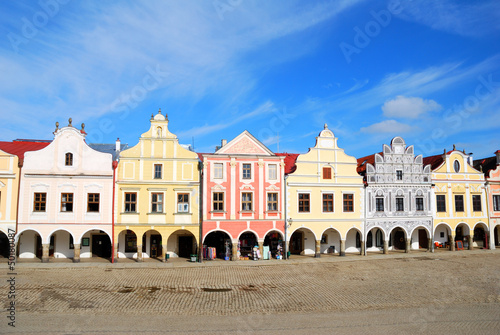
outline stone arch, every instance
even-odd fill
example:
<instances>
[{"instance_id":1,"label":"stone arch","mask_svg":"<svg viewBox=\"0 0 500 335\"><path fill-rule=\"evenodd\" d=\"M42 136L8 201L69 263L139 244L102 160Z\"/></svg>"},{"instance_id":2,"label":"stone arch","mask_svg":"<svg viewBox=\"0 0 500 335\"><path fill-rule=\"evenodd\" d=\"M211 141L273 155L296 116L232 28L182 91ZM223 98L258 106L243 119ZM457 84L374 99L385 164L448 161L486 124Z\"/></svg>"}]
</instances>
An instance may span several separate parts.
<instances>
[{"instance_id":1,"label":"stone arch","mask_svg":"<svg viewBox=\"0 0 500 335\"><path fill-rule=\"evenodd\" d=\"M389 248L392 250L406 250L406 241L409 237L409 235L407 231L404 227L400 226L394 226L389 233Z\"/></svg>"},{"instance_id":2,"label":"stone arch","mask_svg":"<svg viewBox=\"0 0 500 335\"><path fill-rule=\"evenodd\" d=\"M17 253L19 258L42 258L42 243L43 237L40 232L36 229L31 228L27 228L22 230L16 235L17 241Z\"/></svg>"},{"instance_id":3,"label":"stone arch","mask_svg":"<svg viewBox=\"0 0 500 335\"><path fill-rule=\"evenodd\" d=\"M178 229L170 234L167 238L166 243L167 248L166 253L171 257L190 258L190 254L196 254L198 248L197 239L195 235L191 231L184 229Z\"/></svg>"},{"instance_id":4,"label":"stone arch","mask_svg":"<svg viewBox=\"0 0 500 335\"><path fill-rule=\"evenodd\" d=\"M411 240L411 244L410 248L413 250L417 250L422 249L430 250L431 246L429 242L431 240L432 236L432 235L431 231L427 227L423 225L420 225L412 229L408 236L410 236Z\"/></svg>"},{"instance_id":5,"label":"stone arch","mask_svg":"<svg viewBox=\"0 0 500 335\"><path fill-rule=\"evenodd\" d=\"M142 235L139 240L142 246L142 258L151 258L162 259L163 253L163 247L164 239L162 235L158 230L154 229L147 229Z\"/></svg>"},{"instance_id":6,"label":"stone arch","mask_svg":"<svg viewBox=\"0 0 500 335\"><path fill-rule=\"evenodd\" d=\"M288 250L293 254L310 255L315 255L315 247L317 238L315 233L310 229L306 227L298 227L291 232L289 242L289 246Z\"/></svg>"},{"instance_id":7,"label":"stone arch","mask_svg":"<svg viewBox=\"0 0 500 335\"><path fill-rule=\"evenodd\" d=\"M203 239L203 258L208 260L217 258L222 258L228 260L232 258L236 257L236 255L233 257L232 253L234 241L230 233L222 229L214 229L206 233Z\"/></svg>"},{"instance_id":8,"label":"stone arch","mask_svg":"<svg viewBox=\"0 0 500 335\"><path fill-rule=\"evenodd\" d=\"M124 229L118 234L117 241L115 241L115 245L117 258L137 258L138 254L137 255L138 249L137 251L138 245L138 234L132 229Z\"/></svg>"},{"instance_id":9,"label":"stone arch","mask_svg":"<svg viewBox=\"0 0 500 335\"><path fill-rule=\"evenodd\" d=\"M52 256L55 258L74 258L75 254L74 249L75 240L73 234L66 228L62 227L55 229L48 234L46 243L49 244L49 257Z\"/></svg>"},{"instance_id":10,"label":"stone arch","mask_svg":"<svg viewBox=\"0 0 500 335\"><path fill-rule=\"evenodd\" d=\"M346 232L345 239L345 253L360 253L361 251L361 243L365 242L364 241L364 238L362 233L361 230L356 227L352 227Z\"/></svg>"},{"instance_id":11,"label":"stone arch","mask_svg":"<svg viewBox=\"0 0 500 335\"><path fill-rule=\"evenodd\" d=\"M327 227L321 234L321 238L320 253L325 254L340 254L341 233L339 230L333 227Z\"/></svg>"}]
</instances>

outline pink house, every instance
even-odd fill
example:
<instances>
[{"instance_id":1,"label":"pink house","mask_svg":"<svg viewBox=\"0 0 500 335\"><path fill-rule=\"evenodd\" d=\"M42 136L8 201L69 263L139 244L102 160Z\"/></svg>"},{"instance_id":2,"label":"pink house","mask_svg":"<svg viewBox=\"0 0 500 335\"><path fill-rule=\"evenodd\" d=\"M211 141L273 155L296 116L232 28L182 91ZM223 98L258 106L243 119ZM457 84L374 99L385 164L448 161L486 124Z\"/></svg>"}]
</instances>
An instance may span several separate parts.
<instances>
[{"instance_id":1,"label":"pink house","mask_svg":"<svg viewBox=\"0 0 500 335\"><path fill-rule=\"evenodd\" d=\"M284 157L277 156L247 131L245 131L227 144L224 139L214 154L199 154L203 167L202 196L203 216L201 232L204 258L247 259L276 257L282 254L284 231L284 219L283 206L284 192L283 187L284 165Z\"/></svg>"},{"instance_id":2,"label":"pink house","mask_svg":"<svg viewBox=\"0 0 500 335\"><path fill-rule=\"evenodd\" d=\"M500 246L500 150L495 152L495 156L483 159L475 160L474 165L475 168L484 172L486 179L487 203L488 207L490 228L489 244L489 248L494 250L495 246Z\"/></svg>"}]
</instances>

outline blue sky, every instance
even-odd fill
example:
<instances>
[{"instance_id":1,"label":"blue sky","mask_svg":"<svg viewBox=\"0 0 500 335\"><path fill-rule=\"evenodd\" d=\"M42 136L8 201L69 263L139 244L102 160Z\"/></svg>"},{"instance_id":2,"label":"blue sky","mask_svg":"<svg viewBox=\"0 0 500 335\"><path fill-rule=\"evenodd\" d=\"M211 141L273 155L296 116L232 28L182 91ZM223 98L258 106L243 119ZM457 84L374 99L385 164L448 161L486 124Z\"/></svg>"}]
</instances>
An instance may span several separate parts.
<instances>
[{"instance_id":1,"label":"blue sky","mask_svg":"<svg viewBox=\"0 0 500 335\"><path fill-rule=\"evenodd\" d=\"M415 144L417 154L434 155L456 144L458 149L473 152L475 158L490 156L500 148L500 6L499 1L396 1L277 1L226 0L204 1L105 1L41 0L41 1L0 1L0 141L21 138L51 139L56 120L66 126L69 116L77 126L85 122L88 142L113 143L118 136L125 144L136 145L140 134L148 130L150 115L160 109L168 114L171 129L185 145L194 141L196 152L212 152L222 138L230 140L246 129L274 151L282 152L305 153L315 142L315 138L326 122L339 139L338 144L348 154L359 157L377 152L395 136L402 136L408 144Z\"/></svg>"}]
</instances>

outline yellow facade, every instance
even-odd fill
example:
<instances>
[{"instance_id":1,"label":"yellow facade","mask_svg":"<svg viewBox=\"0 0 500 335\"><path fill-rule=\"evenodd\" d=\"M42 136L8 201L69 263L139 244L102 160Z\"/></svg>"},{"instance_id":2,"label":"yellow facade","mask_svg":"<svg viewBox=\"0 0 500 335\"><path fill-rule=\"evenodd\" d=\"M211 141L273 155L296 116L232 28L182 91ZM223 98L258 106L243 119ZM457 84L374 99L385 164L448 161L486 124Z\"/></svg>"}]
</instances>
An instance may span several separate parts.
<instances>
[{"instance_id":1,"label":"yellow facade","mask_svg":"<svg viewBox=\"0 0 500 335\"><path fill-rule=\"evenodd\" d=\"M18 190L19 182L18 157L0 150L0 232L4 233L7 236L15 231L16 227ZM2 244L1 249L3 250L4 245ZM5 240L2 237L2 243Z\"/></svg>"},{"instance_id":2,"label":"yellow facade","mask_svg":"<svg viewBox=\"0 0 500 335\"><path fill-rule=\"evenodd\" d=\"M434 241L438 242L440 246L448 246L453 250L459 245L469 249L486 246L484 233L488 233L489 224L486 199L484 174L471 166L469 156L462 152L454 150L440 156L441 164L434 167L432 174L434 198ZM476 230L476 238L474 235Z\"/></svg>"},{"instance_id":3,"label":"yellow facade","mask_svg":"<svg viewBox=\"0 0 500 335\"><path fill-rule=\"evenodd\" d=\"M114 235L115 241L115 258L135 258L139 260L150 257L156 257L164 259L166 254L170 257L189 257L190 254L195 253L199 238L199 178L197 154L181 146L177 137L168 131L168 118L159 111L157 115L151 117L151 125L149 131L141 135L139 142L136 146L121 152L116 174L115 227Z\"/></svg>"},{"instance_id":4,"label":"yellow facade","mask_svg":"<svg viewBox=\"0 0 500 335\"><path fill-rule=\"evenodd\" d=\"M325 124L325 128L316 139L316 145L308 153L299 155L296 161L296 170L287 176L287 219L289 225L287 235L290 253L314 254L317 258L320 254L354 252L358 253L362 251L363 244L362 237L364 217L363 178L356 172L357 161L354 157L346 155L337 145L337 139Z\"/></svg>"}]
</instances>

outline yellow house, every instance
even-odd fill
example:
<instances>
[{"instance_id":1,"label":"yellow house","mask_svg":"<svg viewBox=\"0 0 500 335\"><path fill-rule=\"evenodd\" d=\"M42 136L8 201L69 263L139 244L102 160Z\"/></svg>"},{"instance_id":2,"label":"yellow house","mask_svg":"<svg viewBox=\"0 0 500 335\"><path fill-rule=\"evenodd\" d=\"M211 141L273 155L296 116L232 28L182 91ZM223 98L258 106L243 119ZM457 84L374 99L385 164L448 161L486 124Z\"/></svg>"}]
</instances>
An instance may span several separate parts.
<instances>
[{"instance_id":1,"label":"yellow house","mask_svg":"<svg viewBox=\"0 0 500 335\"><path fill-rule=\"evenodd\" d=\"M324 128L316 139L316 145L305 154L298 155L295 163L296 169L287 176L286 183L287 223L287 232L288 250L293 254L314 255L318 257L322 254L337 254L344 255L351 252L364 253L363 229L364 217L364 188L363 179L357 172L357 159L347 155L337 146L337 139L325 123Z\"/></svg>"},{"instance_id":2,"label":"yellow house","mask_svg":"<svg viewBox=\"0 0 500 335\"><path fill-rule=\"evenodd\" d=\"M10 253L10 242L14 243L14 237L16 230L17 206L19 179L18 158L15 154L10 154L4 151L0 150L0 256L7 258Z\"/></svg>"},{"instance_id":3,"label":"yellow house","mask_svg":"<svg viewBox=\"0 0 500 335\"><path fill-rule=\"evenodd\" d=\"M196 252L199 236L199 184L198 157L196 153L187 149L180 145L177 137L168 130L168 117L161 114L161 109L157 115L151 115L150 130L141 135L137 145L120 153L117 171L115 210L116 221L114 230L115 248L115 258L136 258L139 262L145 258L158 258L163 260L167 257L187 257Z\"/></svg>"},{"instance_id":4,"label":"yellow house","mask_svg":"<svg viewBox=\"0 0 500 335\"><path fill-rule=\"evenodd\" d=\"M473 247L486 248L489 230L488 211L486 202L485 183L484 174L472 167L472 158L464 152L456 150L454 145L454 149L439 155L424 158L424 165L431 164L432 170L431 178L434 185L433 190L434 242L438 242L438 247L449 247L451 251L457 248L472 249Z\"/></svg>"}]
</instances>

